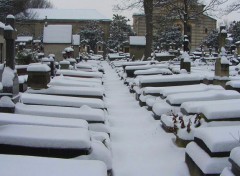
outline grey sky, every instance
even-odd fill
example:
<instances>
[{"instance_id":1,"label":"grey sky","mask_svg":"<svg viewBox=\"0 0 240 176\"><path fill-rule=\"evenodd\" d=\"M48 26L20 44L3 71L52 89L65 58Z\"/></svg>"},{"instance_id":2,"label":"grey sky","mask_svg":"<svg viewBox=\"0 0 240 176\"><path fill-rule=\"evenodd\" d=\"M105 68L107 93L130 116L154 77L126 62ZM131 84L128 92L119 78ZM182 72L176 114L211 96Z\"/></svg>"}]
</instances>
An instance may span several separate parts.
<instances>
[{"instance_id":1,"label":"grey sky","mask_svg":"<svg viewBox=\"0 0 240 176\"><path fill-rule=\"evenodd\" d=\"M134 12L138 12L137 10L120 12L113 12L113 5L115 5L122 1L120 0L50 0L54 5L56 8L75 9L95 9L107 17L111 19L114 13L117 13L125 16L131 20L130 22L132 22L132 15ZM240 21L240 13L234 12L227 16L223 17L222 16L222 20L218 20L218 23L225 19L226 19L229 21L234 21L232 20ZM232 2L234 0L229 0L229 2Z\"/></svg>"}]
</instances>

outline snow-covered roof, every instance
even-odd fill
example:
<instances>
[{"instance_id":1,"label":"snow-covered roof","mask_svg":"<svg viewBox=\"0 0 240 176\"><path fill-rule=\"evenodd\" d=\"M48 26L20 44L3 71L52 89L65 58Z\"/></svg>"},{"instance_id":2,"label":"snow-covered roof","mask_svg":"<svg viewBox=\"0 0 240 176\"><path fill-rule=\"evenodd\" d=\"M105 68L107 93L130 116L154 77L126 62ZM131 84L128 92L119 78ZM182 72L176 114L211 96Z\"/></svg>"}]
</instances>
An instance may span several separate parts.
<instances>
[{"instance_id":1,"label":"snow-covered roof","mask_svg":"<svg viewBox=\"0 0 240 176\"><path fill-rule=\"evenodd\" d=\"M72 42L72 25L49 25L45 27L44 26L43 39L43 43L66 43L71 44Z\"/></svg>"},{"instance_id":2,"label":"snow-covered roof","mask_svg":"<svg viewBox=\"0 0 240 176\"><path fill-rule=\"evenodd\" d=\"M19 42L29 42L33 40L33 37L31 36L18 36L16 40L14 41Z\"/></svg>"},{"instance_id":3,"label":"snow-covered roof","mask_svg":"<svg viewBox=\"0 0 240 176\"><path fill-rule=\"evenodd\" d=\"M130 44L131 45L138 45L145 46L146 44L146 37L144 36L129 36Z\"/></svg>"},{"instance_id":4,"label":"snow-covered roof","mask_svg":"<svg viewBox=\"0 0 240 176\"><path fill-rule=\"evenodd\" d=\"M73 39L72 44L75 45L80 45L80 35L73 35L72 37Z\"/></svg>"},{"instance_id":5,"label":"snow-covered roof","mask_svg":"<svg viewBox=\"0 0 240 176\"><path fill-rule=\"evenodd\" d=\"M44 20L47 16L47 19L52 20L92 20L97 20L110 21L112 20L106 17L95 9L56 9L52 8L50 9L29 9L29 13L30 12L37 15L34 16L35 21L36 20Z\"/></svg>"}]
</instances>

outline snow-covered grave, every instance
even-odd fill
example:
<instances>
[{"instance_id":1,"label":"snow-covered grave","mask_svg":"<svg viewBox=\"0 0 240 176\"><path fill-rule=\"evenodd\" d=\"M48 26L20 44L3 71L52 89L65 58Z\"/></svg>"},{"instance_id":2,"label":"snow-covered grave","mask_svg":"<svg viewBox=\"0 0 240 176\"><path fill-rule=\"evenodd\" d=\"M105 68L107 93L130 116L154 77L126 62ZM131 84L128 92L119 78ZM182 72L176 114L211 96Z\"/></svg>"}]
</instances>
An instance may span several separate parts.
<instances>
[{"instance_id":1,"label":"snow-covered grave","mask_svg":"<svg viewBox=\"0 0 240 176\"><path fill-rule=\"evenodd\" d=\"M48 82L48 86L63 86L78 87L98 87L103 89L102 84L94 82L87 82L75 80L63 79L53 78L50 82L49 84ZM90 77L89 79L91 79Z\"/></svg>"},{"instance_id":2,"label":"snow-covered grave","mask_svg":"<svg viewBox=\"0 0 240 176\"><path fill-rule=\"evenodd\" d=\"M94 78L86 78L72 77L60 75L61 76L56 76L52 79L57 80L55 79L67 80L67 81L69 80L81 82L87 82L92 83L103 84L103 80L102 79Z\"/></svg>"},{"instance_id":3,"label":"snow-covered grave","mask_svg":"<svg viewBox=\"0 0 240 176\"><path fill-rule=\"evenodd\" d=\"M86 120L78 119L59 118L53 117L32 115L18 114L4 113L0 113L0 126L9 124L30 125L51 126L49 127L60 127L79 128L83 128L88 129L89 127L88 123Z\"/></svg>"},{"instance_id":4,"label":"snow-covered grave","mask_svg":"<svg viewBox=\"0 0 240 176\"><path fill-rule=\"evenodd\" d=\"M240 92L240 80L232 80L227 82L226 83L226 89L236 90L236 91Z\"/></svg>"},{"instance_id":5,"label":"snow-covered grave","mask_svg":"<svg viewBox=\"0 0 240 176\"><path fill-rule=\"evenodd\" d=\"M34 105L28 105L21 103L17 103L15 106L15 113L18 114L38 115L39 116L48 116L62 118L68 118L81 119L85 120L89 123L103 123L107 122L106 116L104 111L100 109L94 109L86 105L82 106L81 108L65 107L54 106Z\"/></svg>"},{"instance_id":6,"label":"snow-covered grave","mask_svg":"<svg viewBox=\"0 0 240 176\"><path fill-rule=\"evenodd\" d=\"M0 157L0 175L5 176L10 175L33 176L45 176L49 175L66 176L70 176L68 175L75 176L83 175L90 176L107 176L107 170L106 166L103 162L94 160L72 160L74 159L69 160L57 158L36 157L32 156L9 155L5 155L1 154Z\"/></svg>"},{"instance_id":7,"label":"snow-covered grave","mask_svg":"<svg viewBox=\"0 0 240 176\"><path fill-rule=\"evenodd\" d=\"M103 71L104 73L104 70L100 64L101 63L97 63L89 62L91 63L87 62L81 62L75 65L75 66L77 70L85 71L90 72L94 72Z\"/></svg>"},{"instance_id":8,"label":"snow-covered grave","mask_svg":"<svg viewBox=\"0 0 240 176\"><path fill-rule=\"evenodd\" d=\"M213 90L224 90L224 88L220 86L216 85L208 85L202 84L198 84L196 85L192 85L178 86L160 87L146 87L141 90L143 90L142 93L139 98L139 102L140 100L142 105L143 104L145 105L148 98L152 98L150 99L157 98L154 96L159 96L159 94L161 98L165 98L169 95L179 93L184 93L195 92L197 93L202 91ZM154 100L151 100L148 104L149 109L151 109L153 105Z\"/></svg>"},{"instance_id":9,"label":"snow-covered grave","mask_svg":"<svg viewBox=\"0 0 240 176\"><path fill-rule=\"evenodd\" d=\"M173 73L167 68L148 68L150 69L142 70L138 70L134 71L134 75L135 77L141 75L155 75L159 74L166 75L172 75Z\"/></svg>"},{"instance_id":10,"label":"snow-covered grave","mask_svg":"<svg viewBox=\"0 0 240 176\"><path fill-rule=\"evenodd\" d=\"M135 84L141 88L146 87L162 87L171 86L184 85L188 85L197 84L201 83L204 78L203 76L195 74L181 74L177 75L166 75L158 76L160 75L147 76L141 77L138 82L135 82Z\"/></svg>"},{"instance_id":11,"label":"snow-covered grave","mask_svg":"<svg viewBox=\"0 0 240 176\"><path fill-rule=\"evenodd\" d=\"M182 93L193 92L197 92L211 90L223 90L225 89L221 86L217 85L208 85L204 84L200 83L202 84L188 85L176 86L172 86L164 87L159 88L160 96L164 98L165 98L169 95L171 94Z\"/></svg>"},{"instance_id":12,"label":"snow-covered grave","mask_svg":"<svg viewBox=\"0 0 240 176\"><path fill-rule=\"evenodd\" d=\"M30 89L27 90L26 93L39 94L57 95L64 96L80 97L89 98L96 98L103 99L104 95L104 91L102 88L96 87L78 87L60 86L52 86L46 89L42 89L38 90Z\"/></svg>"},{"instance_id":13,"label":"snow-covered grave","mask_svg":"<svg viewBox=\"0 0 240 176\"><path fill-rule=\"evenodd\" d=\"M69 156L65 158L70 158L78 156L82 154L88 154L90 153L91 145L90 133L89 133L88 129L82 128L55 127L45 126L34 125L13 124L5 125L0 126L0 148L1 153L14 152L18 152L11 149L18 146L27 147L39 148L54 149L73 149L72 154L69 150ZM23 148L21 150L29 154L33 151L25 151L27 149ZM56 156L62 153L56 151ZM83 150L83 153L82 153L78 150ZM37 153L34 154L38 155ZM54 157L54 151L53 153Z\"/></svg>"},{"instance_id":14,"label":"snow-covered grave","mask_svg":"<svg viewBox=\"0 0 240 176\"><path fill-rule=\"evenodd\" d=\"M64 96L52 95L38 94L34 94L22 93L20 96L20 102L25 103L23 104L38 105L59 106L70 107L81 107L85 105L86 105L92 108L99 109L106 109L106 107L104 101L100 99L88 98L74 97Z\"/></svg>"},{"instance_id":15,"label":"snow-covered grave","mask_svg":"<svg viewBox=\"0 0 240 176\"><path fill-rule=\"evenodd\" d=\"M200 128L195 130L194 135L194 141L187 145L186 150L186 156L185 160L189 167L191 175L193 171L197 171L197 173L201 173L206 175L209 174L220 174L225 167L229 167L230 165L228 158L232 149L240 145L238 140L239 134L240 126L229 126L225 127L216 127Z\"/></svg>"},{"instance_id":16,"label":"snow-covered grave","mask_svg":"<svg viewBox=\"0 0 240 176\"><path fill-rule=\"evenodd\" d=\"M127 55L121 55L118 53L111 53L107 55L109 61L117 60L122 59L127 59L126 56Z\"/></svg>"},{"instance_id":17,"label":"snow-covered grave","mask_svg":"<svg viewBox=\"0 0 240 176\"><path fill-rule=\"evenodd\" d=\"M213 109L215 105L220 104L223 106L230 104L238 104L240 103L240 99L238 98L234 99L220 100L201 101L190 101L182 103L180 107L181 112L186 115L191 114L200 114L202 112L202 108L205 106L213 106Z\"/></svg>"},{"instance_id":18,"label":"snow-covered grave","mask_svg":"<svg viewBox=\"0 0 240 176\"><path fill-rule=\"evenodd\" d=\"M168 65L164 64L152 64L148 63L150 64L144 65L130 66L126 66L125 69L125 71L127 75L127 77L135 77L136 75L135 76L135 71L145 70L153 68L163 69L167 69L168 67ZM164 70L163 71L164 73Z\"/></svg>"},{"instance_id":19,"label":"snow-covered grave","mask_svg":"<svg viewBox=\"0 0 240 176\"><path fill-rule=\"evenodd\" d=\"M66 76L76 77L89 78L97 78L102 79L103 75L103 73L101 72L89 72L77 70L67 70L63 69L61 70L57 70L56 74L57 76L61 75Z\"/></svg>"},{"instance_id":20,"label":"snow-covered grave","mask_svg":"<svg viewBox=\"0 0 240 176\"><path fill-rule=\"evenodd\" d=\"M179 93L168 95L166 98L166 102L167 102L171 105L175 106L179 106L183 103L189 101L195 101L214 100L219 100L240 98L240 93L236 92L238 91L230 90L206 90L208 91L195 92L183 93Z\"/></svg>"},{"instance_id":21,"label":"snow-covered grave","mask_svg":"<svg viewBox=\"0 0 240 176\"><path fill-rule=\"evenodd\" d=\"M160 63L157 61L136 61L132 62L126 62L122 63L122 66L125 72L125 68L128 66L138 66L150 64L150 63L155 64Z\"/></svg>"},{"instance_id":22,"label":"snow-covered grave","mask_svg":"<svg viewBox=\"0 0 240 176\"><path fill-rule=\"evenodd\" d=\"M240 147L237 147L233 149L232 150L230 154L229 160L232 166L231 167L231 173L235 175L240 175Z\"/></svg>"}]
</instances>

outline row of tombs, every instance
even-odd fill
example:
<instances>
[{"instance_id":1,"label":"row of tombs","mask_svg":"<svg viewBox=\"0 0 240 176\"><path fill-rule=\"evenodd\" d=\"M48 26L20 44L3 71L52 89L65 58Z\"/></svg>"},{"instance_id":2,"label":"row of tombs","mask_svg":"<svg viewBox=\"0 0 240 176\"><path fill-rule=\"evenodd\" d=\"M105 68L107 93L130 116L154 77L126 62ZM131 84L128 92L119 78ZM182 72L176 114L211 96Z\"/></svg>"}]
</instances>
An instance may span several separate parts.
<instances>
[{"instance_id":1,"label":"row of tombs","mask_svg":"<svg viewBox=\"0 0 240 176\"><path fill-rule=\"evenodd\" d=\"M52 66L54 62L54 54L47 58L43 58L41 63L35 63L28 65L17 65L15 70L7 65L2 65L2 78L0 94L0 162L2 163L0 167L0 175L62 175L60 176L75 175L107 176L112 175L112 162L110 132L108 122L108 115L107 108L104 101L105 92L104 85L104 70L99 60L91 60L79 62L70 62L70 60L63 60L58 68ZM71 57L71 61L75 60Z\"/></svg>"},{"instance_id":2,"label":"row of tombs","mask_svg":"<svg viewBox=\"0 0 240 176\"><path fill-rule=\"evenodd\" d=\"M165 133L174 133L174 143L179 147L185 147L185 161L192 176L211 176L215 175L228 176L240 175L240 149L239 145L240 119L240 109L239 111L240 95L239 90L236 83L239 82L237 76L233 77L225 73L234 68L219 65L220 69L213 65L196 65L191 61L187 61L188 69L185 69L184 63L161 62L152 60L148 61L128 62L121 60L109 61L109 63L116 72L125 85L129 87L129 92L133 94L141 107L143 107L152 112L154 120L158 120ZM235 86L230 86L233 81Z\"/></svg>"}]
</instances>

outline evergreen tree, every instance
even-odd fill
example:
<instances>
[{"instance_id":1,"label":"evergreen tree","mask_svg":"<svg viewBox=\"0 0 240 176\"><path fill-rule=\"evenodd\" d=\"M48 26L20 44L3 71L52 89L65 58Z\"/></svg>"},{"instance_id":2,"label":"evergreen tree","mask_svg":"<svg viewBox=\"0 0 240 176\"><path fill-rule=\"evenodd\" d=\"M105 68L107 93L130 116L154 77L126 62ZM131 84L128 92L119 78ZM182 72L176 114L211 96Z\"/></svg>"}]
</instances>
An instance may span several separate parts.
<instances>
[{"instance_id":1,"label":"evergreen tree","mask_svg":"<svg viewBox=\"0 0 240 176\"><path fill-rule=\"evenodd\" d=\"M181 48L182 44L182 35L181 31L178 26L170 26L172 27L167 26L162 32L158 33L158 34L155 39L156 45L155 43L155 47L157 46L161 46L161 44L165 44L169 45L170 43L174 43L176 49L177 48Z\"/></svg>"},{"instance_id":2,"label":"evergreen tree","mask_svg":"<svg viewBox=\"0 0 240 176\"><path fill-rule=\"evenodd\" d=\"M219 33L217 30L212 30L214 31L211 31L207 37L205 39L203 43L205 45L209 48L211 47L215 49L215 51L218 51L219 45L218 37Z\"/></svg>"},{"instance_id":3,"label":"evergreen tree","mask_svg":"<svg viewBox=\"0 0 240 176\"><path fill-rule=\"evenodd\" d=\"M240 21L238 22L233 23L232 27L230 32L231 32L233 39L234 44L235 42L240 41Z\"/></svg>"},{"instance_id":4,"label":"evergreen tree","mask_svg":"<svg viewBox=\"0 0 240 176\"><path fill-rule=\"evenodd\" d=\"M96 50L96 46L97 42L103 42L104 34L104 32L101 26L97 23L100 23L96 21L88 21L80 31L80 40L82 41L84 40L90 46L92 50Z\"/></svg>"},{"instance_id":5,"label":"evergreen tree","mask_svg":"<svg viewBox=\"0 0 240 176\"><path fill-rule=\"evenodd\" d=\"M110 25L110 36L107 43L108 47L112 49L123 44L123 42L128 41L129 36L134 35L133 30L132 32L131 26L127 24L128 21L125 16L118 15L114 14L113 17L113 19Z\"/></svg>"}]
</instances>

